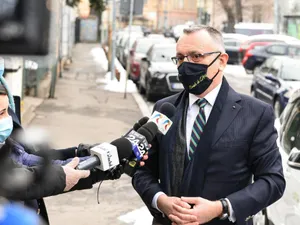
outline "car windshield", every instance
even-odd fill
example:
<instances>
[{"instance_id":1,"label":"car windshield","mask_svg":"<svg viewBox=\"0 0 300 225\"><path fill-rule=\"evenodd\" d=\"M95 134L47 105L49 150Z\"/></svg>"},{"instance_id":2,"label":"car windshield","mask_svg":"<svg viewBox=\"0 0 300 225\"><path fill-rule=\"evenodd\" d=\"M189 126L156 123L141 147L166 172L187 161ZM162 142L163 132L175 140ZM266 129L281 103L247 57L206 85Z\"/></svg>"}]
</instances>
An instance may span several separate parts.
<instances>
[{"instance_id":1,"label":"car windshield","mask_svg":"<svg viewBox=\"0 0 300 225\"><path fill-rule=\"evenodd\" d=\"M176 54L176 50L175 46L173 47L167 47L155 49L153 52L152 59L152 61L157 62L172 62L171 57L175 56Z\"/></svg>"},{"instance_id":2,"label":"car windshield","mask_svg":"<svg viewBox=\"0 0 300 225\"><path fill-rule=\"evenodd\" d=\"M283 64L282 73L282 79L289 81L300 81L300 73L299 75L300 67L300 60L293 60L292 62L288 61L287 61Z\"/></svg>"}]
</instances>

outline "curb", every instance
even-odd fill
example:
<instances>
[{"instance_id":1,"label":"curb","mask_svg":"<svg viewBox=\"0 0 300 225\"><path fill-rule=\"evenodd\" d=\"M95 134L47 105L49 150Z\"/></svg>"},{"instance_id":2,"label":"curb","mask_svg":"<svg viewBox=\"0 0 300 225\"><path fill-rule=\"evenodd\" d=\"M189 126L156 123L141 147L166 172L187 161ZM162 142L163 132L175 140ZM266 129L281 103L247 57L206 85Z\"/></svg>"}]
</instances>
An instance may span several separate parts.
<instances>
[{"instance_id":1,"label":"curb","mask_svg":"<svg viewBox=\"0 0 300 225\"><path fill-rule=\"evenodd\" d=\"M147 104L144 100L140 95L138 92L131 92L126 94L132 94L133 97L141 112L143 116L147 116L150 117L152 112L150 110ZM121 73L126 73L126 71L121 64L117 58L115 58L116 66L116 67L120 72Z\"/></svg>"},{"instance_id":2,"label":"curb","mask_svg":"<svg viewBox=\"0 0 300 225\"><path fill-rule=\"evenodd\" d=\"M148 118L151 114L151 111L150 111L148 106L144 100L139 94L140 93L135 92L137 93L131 93L139 108L143 116L148 116Z\"/></svg>"}]
</instances>

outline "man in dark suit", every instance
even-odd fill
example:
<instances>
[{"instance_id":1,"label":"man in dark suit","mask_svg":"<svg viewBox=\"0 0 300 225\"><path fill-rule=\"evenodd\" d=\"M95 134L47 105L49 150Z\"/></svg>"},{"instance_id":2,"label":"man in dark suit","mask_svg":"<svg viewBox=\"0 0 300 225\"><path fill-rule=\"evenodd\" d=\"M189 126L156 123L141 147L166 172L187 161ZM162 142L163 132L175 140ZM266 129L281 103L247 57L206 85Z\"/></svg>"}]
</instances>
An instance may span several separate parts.
<instances>
[{"instance_id":1,"label":"man in dark suit","mask_svg":"<svg viewBox=\"0 0 300 225\"><path fill-rule=\"evenodd\" d=\"M177 43L177 55L171 59L178 65L179 79L185 88L183 92L161 100L155 104L154 110L159 108L165 102L172 103L177 109L175 115L171 118L173 125L166 135L158 135L149 154L149 159L144 168L139 168L133 178L133 185L151 212L154 217L153 224L196 224L223 225L235 224L240 225L252 225L252 216L280 198L283 194L285 187L285 181L283 175L281 157L276 143L277 133L274 127L274 119L273 110L271 106L251 97L236 93L229 85L223 75L229 57L225 52L222 36L220 32L211 27L205 26L195 26L185 30L182 36Z\"/></svg>"}]
</instances>

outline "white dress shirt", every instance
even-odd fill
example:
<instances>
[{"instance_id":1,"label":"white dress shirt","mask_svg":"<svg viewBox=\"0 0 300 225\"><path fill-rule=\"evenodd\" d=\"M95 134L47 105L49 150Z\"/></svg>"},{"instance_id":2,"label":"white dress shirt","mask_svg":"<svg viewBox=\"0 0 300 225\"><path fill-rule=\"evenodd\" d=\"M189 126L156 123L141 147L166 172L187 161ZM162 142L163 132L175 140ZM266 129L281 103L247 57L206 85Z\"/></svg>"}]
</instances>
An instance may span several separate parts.
<instances>
[{"instance_id":1,"label":"white dress shirt","mask_svg":"<svg viewBox=\"0 0 300 225\"><path fill-rule=\"evenodd\" d=\"M189 155L190 137L191 139L192 130L194 123L195 120L198 114L200 109L196 102L199 98L193 94L189 94L189 106L187 111L186 126L186 136L187 152ZM213 106L215 102L221 87L221 83L217 86L210 92L204 97L206 99L207 103L204 108L205 118L206 122L207 122L212 110ZM230 215L229 219L231 222L235 222L236 220L232 207L228 199L226 199L228 203L229 207ZM162 192L158 192L154 197L152 203L152 207L153 207L160 211L157 206L157 200L160 195L165 194Z\"/></svg>"}]
</instances>

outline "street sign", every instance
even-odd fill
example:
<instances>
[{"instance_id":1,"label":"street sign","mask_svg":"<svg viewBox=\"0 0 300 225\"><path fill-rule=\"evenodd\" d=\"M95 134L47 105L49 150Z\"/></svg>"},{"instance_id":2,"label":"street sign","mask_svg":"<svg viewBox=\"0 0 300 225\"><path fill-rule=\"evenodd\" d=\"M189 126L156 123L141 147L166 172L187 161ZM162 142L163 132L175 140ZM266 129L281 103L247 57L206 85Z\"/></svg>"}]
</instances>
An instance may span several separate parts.
<instances>
[{"instance_id":1,"label":"street sign","mask_svg":"<svg viewBox=\"0 0 300 225\"><path fill-rule=\"evenodd\" d=\"M121 0L120 9L120 14L124 16L128 16L130 13L130 0ZM134 0L133 15L141 15L143 14L144 0L136 0L135 2Z\"/></svg>"}]
</instances>

